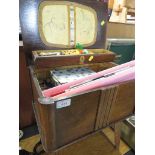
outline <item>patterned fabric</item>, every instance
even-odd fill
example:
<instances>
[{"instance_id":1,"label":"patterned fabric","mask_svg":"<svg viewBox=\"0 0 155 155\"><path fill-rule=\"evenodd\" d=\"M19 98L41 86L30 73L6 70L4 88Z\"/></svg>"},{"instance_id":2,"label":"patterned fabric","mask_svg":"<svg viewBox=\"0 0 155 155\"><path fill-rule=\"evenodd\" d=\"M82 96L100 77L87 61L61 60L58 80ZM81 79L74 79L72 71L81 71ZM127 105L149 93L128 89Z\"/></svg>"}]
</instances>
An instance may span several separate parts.
<instances>
[{"instance_id":1,"label":"patterned fabric","mask_svg":"<svg viewBox=\"0 0 155 155\"><path fill-rule=\"evenodd\" d=\"M71 82L80 78L82 78L92 74L94 73L96 73L88 68L85 68L83 67L81 68L66 69L62 70L52 70L51 73L52 77L57 84L62 84L66 83Z\"/></svg>"}]
</instances>

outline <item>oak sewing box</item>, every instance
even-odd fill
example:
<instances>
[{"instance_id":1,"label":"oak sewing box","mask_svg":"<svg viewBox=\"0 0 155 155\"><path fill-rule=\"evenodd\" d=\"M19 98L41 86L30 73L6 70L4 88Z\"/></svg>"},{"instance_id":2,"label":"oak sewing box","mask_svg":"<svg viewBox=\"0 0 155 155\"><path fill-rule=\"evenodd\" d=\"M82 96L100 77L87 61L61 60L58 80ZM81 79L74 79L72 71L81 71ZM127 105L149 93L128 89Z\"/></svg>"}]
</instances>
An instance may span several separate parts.
<instances>
[{"instance_id":1,"label":"oak sewing box","mask_svg":"<svg viewBox=\"0 0 155 155\"><path fill-rule=\"evenodd\" d=\"M134 113L134 80L123 83L86 92L60 99L56 101L53 101L49 98L44 97L42 92L44 88L40 85L40 81L44 80L49 77L50 70L57 68L72 68L82 66L86 66L95 71L100 71L115 66L114 60L116 55L112 52L105 50L106 38L106 31L108 12L107 2L84 0L55 1L51 0L46 1L44 0L20 0L20 21L25 53L26 53L27 63L30 71L33 94L33 105L36 119L40 134L43 147L46 152L53 152L78 141L101 130L109 125L123 120ZM87 54L50 55L51 52L56 52L56 54L63 51L74 50L77 43L83 44L82 45L91 52ZM56 106L59 101L63 101L67 99L71 100L70 106L59 108Z\"/></svg>"}]
</instances>

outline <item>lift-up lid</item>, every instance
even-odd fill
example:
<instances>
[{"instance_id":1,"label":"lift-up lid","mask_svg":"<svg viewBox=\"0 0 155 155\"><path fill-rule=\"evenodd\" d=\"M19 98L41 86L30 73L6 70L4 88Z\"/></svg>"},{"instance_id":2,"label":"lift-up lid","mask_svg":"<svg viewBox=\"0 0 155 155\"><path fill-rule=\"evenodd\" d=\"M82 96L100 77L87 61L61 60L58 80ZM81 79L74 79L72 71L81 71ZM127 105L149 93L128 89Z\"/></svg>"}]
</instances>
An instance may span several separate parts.
<instances>
[{"instance_id":1,"label":"lift-up lid","mask_svg":"<svg viewBox=\"0 0 155 155\"><path fill-rule=\"evenodd\" d=\"M24 1L26 0L20 0L20 21L24 46L27 56L30 60L32 57L32 52L33 50L33 57L36 62L37 59L37 62L41 60L47 61L53 60L54 56L57 60L60 55L55 56L51 55L51 60L49 55L39 55L37 51L40 50L55 50L74 49L77 44L81 44L86 49L101 49L105 48L106 36L107 11L107 3L87 0L71 1L73 0L65 1L55 1L51 0L47 1L41 0L33 1L35 0ZM91 50L91 52L85 57L89 63L92 58L92 54L94 59L98 53L98 57L95 62L107 60L105 61L112 61L114 57L114 53L104 51L95 53L91 53L95 50ZM76 55L72 58L78 58L79 63L82 55ZM43 53L50 52L59 52L57 51L43 51ZM107 55L110 55L110 59L106 59ZM60 58L67 58L66 55ZM75 62L77 60L71 59Z\"/></svg>"}]
</instances>

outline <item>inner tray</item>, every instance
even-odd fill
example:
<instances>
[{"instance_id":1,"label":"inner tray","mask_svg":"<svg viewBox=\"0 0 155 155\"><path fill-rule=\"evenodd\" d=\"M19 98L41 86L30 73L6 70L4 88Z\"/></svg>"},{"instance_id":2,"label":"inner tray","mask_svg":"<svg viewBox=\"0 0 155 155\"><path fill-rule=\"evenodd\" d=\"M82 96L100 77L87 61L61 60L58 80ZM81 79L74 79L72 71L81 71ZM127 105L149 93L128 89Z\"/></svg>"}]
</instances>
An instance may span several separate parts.
<instances>
[{"instance_id":1,"label":"inner tray","mask_svg":"<svg viewBox=\"0 0 155 155\"><path fill-rule=\"evenodd\" d=\"M47 68L64 66L77 65L91 64L98 63L109 62L113 62L115 58L115 54L114 53L104 49L87 49L88 53L86 54L77 54L80 50L79 51L75 49L70 49L72 50L44 50L32 51L34 64L36 68ZM58 53L60 54L58 55L54 55L57 53ZM67 55L65 55L64 53L67 53ZM63 53L64 54L61 54L60 53Z\"/></svg>"}]
</instances>

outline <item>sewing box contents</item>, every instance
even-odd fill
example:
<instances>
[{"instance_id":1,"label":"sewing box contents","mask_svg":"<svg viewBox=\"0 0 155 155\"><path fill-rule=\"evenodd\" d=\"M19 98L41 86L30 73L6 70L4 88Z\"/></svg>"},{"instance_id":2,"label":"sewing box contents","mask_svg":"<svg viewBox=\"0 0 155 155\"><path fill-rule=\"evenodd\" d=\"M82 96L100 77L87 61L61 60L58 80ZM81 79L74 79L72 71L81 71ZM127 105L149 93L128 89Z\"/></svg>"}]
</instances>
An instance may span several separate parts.
<instances>
[{"instance_id":1,"label":"sewing box contents","mask_svg":"<svg viewBox=\"0 0 155 155\"><path fill-rule=\"evenodd\" d=\"M80 67L82 68L78 67L80 68L76 68L66 69L56 70L56 69L51 71L51 75L54 81L55 81L55 85L57 85L66 83L71 82L80 78L82 78L92 74L95 73L95 72L90 69L85 67Z\"/></svg>"}]
</instances>

